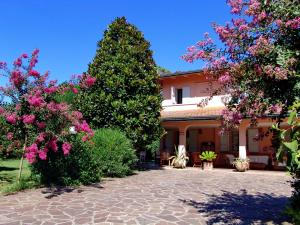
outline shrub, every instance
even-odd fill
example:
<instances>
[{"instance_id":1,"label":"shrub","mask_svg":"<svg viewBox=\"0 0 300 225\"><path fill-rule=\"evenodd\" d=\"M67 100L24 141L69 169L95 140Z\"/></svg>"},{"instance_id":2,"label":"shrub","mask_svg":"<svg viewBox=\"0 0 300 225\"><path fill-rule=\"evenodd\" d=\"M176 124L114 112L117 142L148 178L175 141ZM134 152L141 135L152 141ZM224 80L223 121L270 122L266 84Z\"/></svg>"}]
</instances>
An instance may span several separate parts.
<instances>
[{"instance_id":1,"label":"shrub","mask_svg":"<svg viewBox=\"0 0 300 225\"><path fill-rule=\"evenodd\" d=\"M134 166L137 161L137 157L135 152L133 148L132 142L127 138L125 134L118 130L112 129L103 128L95 131L95 134L93 138L92 152L97 163L100 169L103 176L112 177L123 177L132 174Z\"/></svg>"},{"instance_id":2,"label":"shrub","mask_svg":"<svg viewBox=\"0 0 300 225\"><path fill-rule=\"evenodd\" d=\"M96 163L93 159L92 150L86 147L87 144L83 143L80 135L75 135L70 142L72 143L72 149L68 156L63 156L63 152L60 148L57 153L49 152L49 158L46 160L39 160L31 166L33 175L39 179L41 183L48 185L54 184L63 185L72 185L87 184L94 183L100 181L100 172L99 168Z\"/></svg>"}]
</instances>

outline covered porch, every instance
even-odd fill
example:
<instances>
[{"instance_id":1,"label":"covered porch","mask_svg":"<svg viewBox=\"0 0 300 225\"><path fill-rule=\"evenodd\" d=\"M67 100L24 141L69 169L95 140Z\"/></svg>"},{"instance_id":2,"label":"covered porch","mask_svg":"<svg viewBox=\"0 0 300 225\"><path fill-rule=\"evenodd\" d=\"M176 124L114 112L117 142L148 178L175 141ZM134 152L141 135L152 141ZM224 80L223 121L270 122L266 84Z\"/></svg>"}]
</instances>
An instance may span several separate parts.
<instances>
[{"instance_id":1,"label":"covered porch","mask_svg":"<svg viewBox=\"0 0 300 225\"><path fill-rule=\"evenodd\" d=\"M276 161L276 154L272 144L272 133L268 130L274 122L268 119L259 120L256 127L250 127L250 120L244 119L238 128L221 134L220 124L220 120L216 119L197 120L163 121L162 124L166 131L166 133L161 141L160 150L160 164L167 164L168 158L175 154L175 147L180 151L184 151L190 159L188 163L189 166L200 166L201 162L198 155L207 150L216 152L218 156L214 163L214 167L232 168L232 163L235 157L244 158L248 157L250 160L250 169L273 169L277 170L285 168L285 162L280 162Z\"/></svg>"}]
</instances>

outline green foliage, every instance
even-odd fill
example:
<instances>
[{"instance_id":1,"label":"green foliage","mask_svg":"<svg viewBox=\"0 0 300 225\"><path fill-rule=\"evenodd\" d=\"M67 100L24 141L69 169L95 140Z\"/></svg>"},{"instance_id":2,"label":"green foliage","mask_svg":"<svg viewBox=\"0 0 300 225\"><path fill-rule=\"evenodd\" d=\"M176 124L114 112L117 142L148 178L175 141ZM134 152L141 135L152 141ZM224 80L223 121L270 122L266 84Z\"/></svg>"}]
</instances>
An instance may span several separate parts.
<instances>
[{"instance_id":1,"label":"green foliage","mask_svg":"<svg viewBox=\"0 0 300 225\"><path fill-rule=\"evenodd\" d=\"M171 166L173 166L175 168L185 168L186 166L186 164L189 159L186 155L184 151L180 152L176 146L175 147L175 156L172 156L168 159L171 160Z\"/></svg>"},{"instance_id":2,"label":"green foliage","mask_svg":"<svg viewBox=\"0 0 300 225\"><path fill-rule=\"evenodd\" d=\"M160 94L159 77L157 72L157 68L153 59L149 43L145 40L143 35L135 26L128 23L124 17L115 19L105 32L102 40L98 42L98 48L95 57L89 66L88 73L92 76L97 78L96 84L88 90L80 94L76 100L76 104L87 120L94 128L109 127L115 128L116 127L123 131L131 140L136 150L145 150L144 147L149 145L159 137L162 131L159 120L162 100Z\"/></svg>"},{"instance_id":3,"label":"green foliage","mask_svg":"<svg viewBox=\"0 0 300 225\"><path fill-rule=\"evenodd\" d=\"M87 184L94 183L100 181L100 173L99 168L96 162L93 158L92 150L86 147L86 144L82 142L80 135L75 135L70 142L72 143L72 149L68 155L64 156L62 151L58 150L55 154L53 151L49 152L49 156L47 160L40 160L33 164L31 168L34 176L42 183L48 185L54 184L65 185L72 185Z\"/></svg>"},{"instance_id":4,"label":"green foliage","mask_svg":"<svg viewBox=\"0 0 300 225\"><path fill-rule=\"evenodd\" d=\"M126 137L126 135L119 131L114 129L103 128L95 131L94 137L92 138L93 144L85 147L91 148L93 155L93 157L103 176L110 177L123 177L132 174L134 166L137 161L137 157L132 145L131 141Z\"/></svg>"},{"instance_id":5,"label":"green foliage","mask_svg":"<svg viewBox=\"0 0 300 225\"><path fill-rule=\"evenodd\" d=\"M18 191L18 189L27 189L26 186L29 188L35 184L31 178L31 175L29 167L27 161L24 161L23 168L23 175L22 180L23 184L17 184L17 175L18 173L20 160L12 159L6 159L0 161L0 192L4 193L8 193ZM24 184L24 183L28 183L29 184ZM19 187L24 187L22 188Z\"/></svg>"},{"instance_id":6,"label":"green foliage","mask_svg":"<svg viewBox=\"0 0 300 225\"><path fill-rule=\"evenodd\" d=\"M292 187L294 188L293 193L291 199L291 204L287 211L287 212L293 219L296 224L300 223L300 144L299 146L300 140L300 123L298 119L298 115L300 108L299 101L296 101L291 108L291 112L287 121L290 126L288 129L280 129L279 124L274 125L273 128L279 133L280 141L281 139L281 144L277 152L277 158L281 161L283 157L287 157L287 168L289 172L290 172L294 179L292 183Z\"/></svg>"},{"instance_id":7,"label":"green foliage","mask_svg":"<svg viewBox=\"0 0 300 225\"><path fill-rule=\"evenodd\" d=\"M217 154L215 152L211 151L205 151L200 154L202 155L199 155L200 159L205 161L209 161L209 162L214 160L215 158L216 160Z\"/></svg>"},{"instance_id":8,"label":"green foliage","mask_svg":"<svg viewBox=\"0 0 300 225\"><path fill-rule=\"evenodd\" d=\"M23 190L30 189L34 188L39 186L39 183L36 182L30 178L21 178L20 181L15 181L12 183L4 187L2 191L3 194L10 194L18 192Z\"/></svg>"}]
</instances>

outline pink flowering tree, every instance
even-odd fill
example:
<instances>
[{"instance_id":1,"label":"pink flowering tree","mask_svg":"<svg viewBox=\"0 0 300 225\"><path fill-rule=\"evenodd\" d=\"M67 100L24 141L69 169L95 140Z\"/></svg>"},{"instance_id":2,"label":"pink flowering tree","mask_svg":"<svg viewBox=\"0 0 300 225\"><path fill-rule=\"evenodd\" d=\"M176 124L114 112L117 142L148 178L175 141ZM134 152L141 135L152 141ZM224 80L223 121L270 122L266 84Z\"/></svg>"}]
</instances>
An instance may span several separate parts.
<instances>
[{"instance_id":1,"label":"pink flowering tree","mask_svg":"<svg viewBox=\"0 0 300 225\"><path fill-rule=\"evenodd\" d=\"M61 150L66 157L72 150L72 144L68 141L71 133L80 132L84 133L83 140L87 140L94 134L89 126L83 118L79 111L73 111L68 103L56 101L56 97L68 91L72 91L74 93L78 93L78 88L89 88L96 80L87 75L78 76L69 83L62 85L57 85L57 81L48 81L48 71L44 74L40 74L35 68L38 61L38 56L39 50L34 50L31 56L23 54L13 62L13 68L8 68L6 63L0 61L0 66L2 78L7 80L7 86L0 86L0 91L3 103L0 109L0 116L4 118L6 122L7 139L12 143L17 140L23 146L23 150L18 178L20 181L24 157L32 164L40 160L46 161L50 152L55 153Z\"/></svg>"},{"instance_id":2,"label":"pink flowering tree","mask_svg":"<svg viewBox=\"0 0 300 225\"><path fill-rule=\"evenodd\" d=\"M243 117L250 116L252 123L256 123L257 119L270 114L276 115L279 121L288 113L290 114L288 122L291 127L287 130L282 130L278 125L273 128L280 132L281 146L278 151L279 159L284 151L288 158L287 162L289 171L296 178L293 185L295 189L292 200L292 212L298 213L296 223L300 223L300 142L299 123L297 123L297 115L300 111L299 102L300 92L300 8L299 0L228 0L227 2L231 9L233 16L232 20L224 25L212 24L222 44L221 48L216 45L208 33L204 34L204 39L189 48L183 59L189 62L202 59L206 64L204 71L209 82L219 82L218 88L211 90L211 96L220 93L228 93L231 97L226 104L227 108L223 112L223 120L224 128L231 128L239 125Z\"/></svg>"},{"instance_id":3,"label":"pink flowering tree","mask_svg":"<svg viewBox=\"0 0 300 225\"><path fill-rule=\"evenodd\" d=\"M300 96L299 70L300 44L299 46L300 10L300 3L296 0L228 0L227 2L231 9L233 16L232 20L224 25L213 24L213 27L223 45L219 48L210 37L208 33L204 34L204 39L192 46L188 48L187 52L182 58L188 62L193 62L196 60L202 60L206 62L205 71L208 80L212 82L219 82L219 88L211 90L212 95L222 92L230 94L231 98L227 105L227 109L224 111L223 120L225 127L231 127L239 124L243 116L250 116L254 124L258 117L262 117L269 113L284 115L288 109Z\"/></svg>"}]
</instances>

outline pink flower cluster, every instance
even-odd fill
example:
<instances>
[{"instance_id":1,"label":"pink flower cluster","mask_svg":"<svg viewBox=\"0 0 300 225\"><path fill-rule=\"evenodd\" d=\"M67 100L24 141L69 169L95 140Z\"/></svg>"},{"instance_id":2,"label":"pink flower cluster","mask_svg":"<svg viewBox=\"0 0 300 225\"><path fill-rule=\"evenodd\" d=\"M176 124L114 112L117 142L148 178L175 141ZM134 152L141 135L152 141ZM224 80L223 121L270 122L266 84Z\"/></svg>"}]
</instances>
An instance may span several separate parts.
<instances>
[{"instance_id":1,"label":"pink flower cluster","mask_svg":"<svg viewBox=\"0 0 300 225\"><path fill-rule=\"evenodd\" d=\"M221 84L226 84L230 82L231 81L231 77L229 73L227 72L225 72L225 73L221 75L218 79L218 82Z\"/></svg>"},{"instance_id":2,"label":"pink flower cluster","mask_svg":"<svg viewBox=\"0 0 300 225\"><path fill-rule=\"evenodd\" d=\"M227 109L225 109L222 111L222 115L225 122L229 122L235 124L235 125L239 125L240 124L242 120L242 116L240 112L236 111L232 111Z\"/></svg>"},{"instance_id":3,"label":"pink flower cluster","mask_svg":"<svg viewBox=\"0 0 300 225\"><path fill-rule=\"evenodd\" d=\"M243 7L243 0L227 0L228 5L232 6L231 7L231 13L235 14L239 14L241 11Z\"/></svg>"},{"instance_id":4,"label":"pink flower cluster","mask_svg":"<svg viewBox=\"0 0 300 225\"><path fill-rule=\"evenodd\" d=\"M299 29L300 27L300 17L295 17L297 18L287 21L285 25L287 25L285 26L293 29Z\"/></svg>"},{"instance_id":5,"label":"pink flower cluster","mask_svg":"<svg viewBox=\"0 0 300 225\"><path fill-rule=\"evenodd\" d=\"M35 115L23 115L23 123L26 124L33 124L35 121Z\"/></svg>"},{"instance_id":6,"label":"pink flower cluster","mask_svg":"<svg viewBox=\"0 0 300 225\"><path fill-rule=\"evenodd\" d=\"M15 113L10 113L12 114L7 114L6 119L7 122L11 124L16 124L16 123L18 119L17 114Z\"/></svg>"},{"instance_id":7,"label":"pink flower cluster","mask_svg":"<svg viewBox=\"0 0 300 225\"><path fill-rule=\"evenodd\" d=\"M288 70L287 70L284 68L278 66L268 65L264 67L264 72L265 72L267 76L280 80L284 80L287 79L288 75Z\"/></svg>"},{"instance_id":8,"label":"pink flower cluster","mask_svg":"<svg viewBox=\"0 0 300 225\"><path fill-rule=\"evenodd\" d=\"M248 48L249 53L254 56L258 55L259 54L266 54L272 51L273 47L273 46L268 39L262 36L260 36L256 41L256 43Z\"/></svg>"},{"instance_id":9,"label":"pink flower cluster","mask_svg":"<svg viewBox=\"0 0 300 225\"><path fill-rule=\"evenodd\" d=\"M15 70L11 72L10 81L16 88L20 88L23 84L25 80L25 78L23 74L22 75L21 71L17 70Z\"/></svg>"},{"instance_id":10,"label":"pink flower cluster","mask_svg":"<svg viewBox=\"0 0 300 225\"><path fill-rule=\"evenodd\" d=\"M40 93L35 93L35 95L29 95L27 98L28 103L32 106L35 107L40 107L44 104L44 100L42 96L41 97Z\"/></svg>"}]
</instances>

